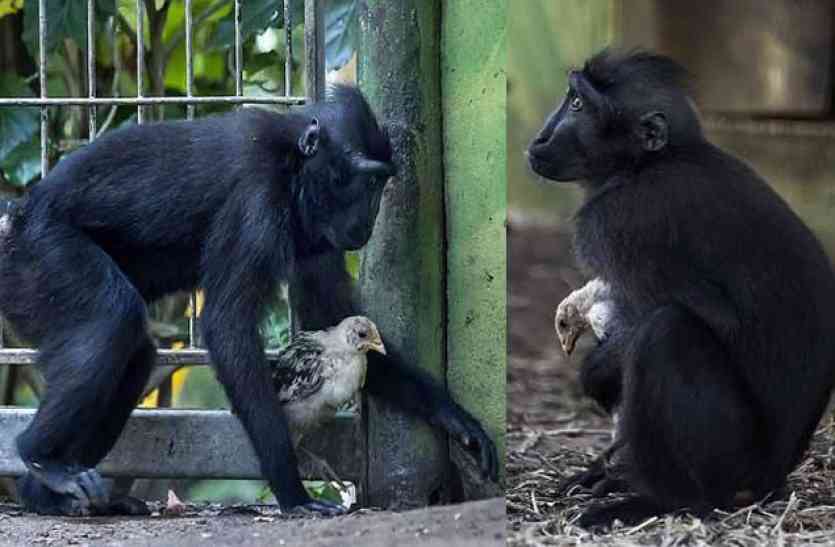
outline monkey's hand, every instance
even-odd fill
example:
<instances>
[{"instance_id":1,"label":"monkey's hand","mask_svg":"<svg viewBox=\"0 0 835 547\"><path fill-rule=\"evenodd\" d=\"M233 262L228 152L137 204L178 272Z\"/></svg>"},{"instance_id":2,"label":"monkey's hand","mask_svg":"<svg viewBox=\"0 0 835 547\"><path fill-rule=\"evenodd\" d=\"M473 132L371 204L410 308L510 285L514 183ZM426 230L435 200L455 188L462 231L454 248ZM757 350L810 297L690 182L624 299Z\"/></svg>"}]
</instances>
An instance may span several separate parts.
<instances>
[{"instance_id":1,"label":"monkey's hand","mask_svg":"<svg viewBox=\"0 0 835 547\"><path fill-rule=\"evenodd\" d=\"M437 411L433 420L477 459L483 477L496 481L498 478L499 462L495 445L484 430L480 423L470 414L454 402L450 401Z\"/></svg>"},{"instance_id":2,"label":"monkey's hand","mask_svg":"<svg viewBox=\"0 0 835 547\"><path fill-rule=\"evenodd\" d=\"M580 370L580 382L586 395L598 402L610 415L620 403L622 387L622 372L620 355L622 351L618 338L610 335L607 340L596 347L586 356Z\"/></svg>"},{"instance_id":3,"label":"monkey's hand","mask_svg":"<svg viewBox=\"0 0 835 547\"><path fill-rule=\"evenodd\" d=\"M312 500L294 507L292 512L304 514L318 514L324 516L337 516L345 514L349 511L342 505L324 500Z\"/></svg>"}]
</instances>

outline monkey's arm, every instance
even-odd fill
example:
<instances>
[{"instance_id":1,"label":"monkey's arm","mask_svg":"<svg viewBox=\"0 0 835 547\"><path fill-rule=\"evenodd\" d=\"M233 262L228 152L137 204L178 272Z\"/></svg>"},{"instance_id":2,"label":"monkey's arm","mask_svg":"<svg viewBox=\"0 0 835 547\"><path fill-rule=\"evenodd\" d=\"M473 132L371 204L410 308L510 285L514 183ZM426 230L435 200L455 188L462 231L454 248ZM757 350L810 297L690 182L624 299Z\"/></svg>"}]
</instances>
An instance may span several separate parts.
<instances>
[{"instance_id":1,"label":"monkey's arm","mask_svg":"<svg viewBox=\"0 0 835 547\"><path fill-rule=\"evenodd\" d=\"M425 419L434 425L440 426L477 457L482 472L495 480L498 475L498 458L495 446L478 421L452 399L446 390L427 374L406 364L404 356L398 354L396 349L389 347L389 355L369 354L366 388L370 394L385 400L407 412ZM344 317L358 312L359 308L353 296L350 278L345 270L343 253L339 252L316 257L298 262L294 265L290 286L294 325L301 330L321 329L335 324Z\"/></svg>"},{"instance_id":2,"label":"monkey's arm","mask_svg":"<svg viewBox=\"0 0 835 547\"><path fill-rule=\"evenodd\" d=\"M478 421L450 397L449 393L428 375L406 364L400 354L395 351L389 351L389 355L368 354L369 372L365 388L372 394L412 414L422 417L432 424L441 427L454 439L465 447L477 458L482 474L494 480L498 477L498 458L495 445Z\"/></svg>"},{"instance_id":3,"label":"monkey's arm","mask_svg":"<svg viewBox=\"0 0 835 547\"><path fill-rule=\"evenodd\" d=\"M289 296L292 313L293 326L296 331L312 331L330 328L346 317L356 313L353 301L353 282L346 270L344 252L338 251L296 259L291 268L289 283Z\"/></svg>"},{"instance_id":4,"label":"monkey's arm","mask_svg":"<svg viewBox=\"0 0 835 547\"><path fill-rule=\"evenodd\" d=\"M258 327L270 295L274 291L278 276L274 238L288 235L282 234L268 200L255 189L248 196L233 195L214 221L211 235L204 250L202 286L206 296L201 322L205 338L218 379L225 389L233 410L245 429L259 459L262 472L282 509L288 510L301 506L328 514L343 512L341 506L311 500L300 480L297 460L286 417L276 394Z\"/></svg>"},{"instance_id":5,"label":"monkey's arm","mask_svg":"<svg viewBox=\"0 0 835 547\"><path fill-rule=\"evenodd\" d=\"M688 282L674 293L674 300L689 310L703 321L723 340L729 340L739 331L740 325L739 314L734 302L723 288L718 284L704 279Z\"/></svg>"}]
</instances>

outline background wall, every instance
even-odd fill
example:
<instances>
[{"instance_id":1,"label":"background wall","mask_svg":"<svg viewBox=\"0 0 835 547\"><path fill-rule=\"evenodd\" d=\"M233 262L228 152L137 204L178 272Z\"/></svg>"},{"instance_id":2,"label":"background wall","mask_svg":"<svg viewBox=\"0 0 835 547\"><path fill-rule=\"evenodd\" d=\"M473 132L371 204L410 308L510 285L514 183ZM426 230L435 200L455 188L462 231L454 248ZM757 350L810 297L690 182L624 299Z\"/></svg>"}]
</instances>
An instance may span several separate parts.
<instances>
[{"instance_id":1,"label":"background wall","mask_svg":"<svg viewBox=\"0 0 835 547\"><path fill-rule=\"evenodd\" d=\"M508 196L512 219L515 213L523 212L528 216L544 216L553 221L567 218L576 207L580 195L574 184L537 184L537 178L528 168L523 152L549 112L559 104L567 84L567 71L572 67L580 66L585 58L611 41L614 26L610 0L526 0L524 9L508 9L508 30L512 46L508 53L507 144L508 178Z\"/></svg>"},{"instance_id":2,"label":"background wall","mask_svg":"<svg viewBox=\"0 0 835 547\"><path fill-rule=\"evenodd\" d=\"M720 23L710 24L711 44L702 43L705 21L682 16L692 5L652 0L526 0L526 9L509 9L508 26L512 46L508 57L508 179L510 216L513 221L533 220L564 226L579 203L580 193L574 184L544 183L530 172L522 152L549 112L559 104L566 87L567 70L580 66L587 57L610 43L657 49L678 59L695 75L695 91L709 139L752 165L790 204L822 240L831 256L835 256L835 115L831 99L822 98L823 111L804 110L804 97L832 80L831 55L801 47L832 35L828 3L813 0L808 6L820 14L817 26L797 24L790 16L797 13L791 2L760 3L748 1L723 4L724 9L737 10L736 19L743 22L738 32L728 32ZM753 108L764 102L768 90L746 91L749 83L766 77L792 89L775 108ZM813 80L792 77L801 69L815 72ZM747 70L734 69L741 57L747 60ZM715 53L705 57L700 52L709 45ZM750 105L752 109L744 112L737 105ZM788 15L777 17L783 8Z\"/></svg>"}]
</instances>

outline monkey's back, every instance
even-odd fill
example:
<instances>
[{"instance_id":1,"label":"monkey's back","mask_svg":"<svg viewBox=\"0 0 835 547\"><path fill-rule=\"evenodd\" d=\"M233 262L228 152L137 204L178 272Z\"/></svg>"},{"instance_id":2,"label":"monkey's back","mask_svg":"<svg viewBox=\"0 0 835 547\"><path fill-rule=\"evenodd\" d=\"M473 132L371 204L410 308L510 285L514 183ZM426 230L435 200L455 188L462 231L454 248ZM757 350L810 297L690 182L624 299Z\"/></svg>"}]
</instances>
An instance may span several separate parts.
<instances>
[{"instance_id":1,"label":"monkey's back","mask_svg":"<svg viewBox=\"0 0 835 547\"><path fill-rule=\"evenodd\" d=\"M155 298L167 293L192 287L197 283L203 246L214 218L230 199L240 199L260 188L279 201L286 198L289 176L282 171L282 155L295 141L282 138L281 129L288 116L254 109L188 121L172 121L132 126L112 131L61 160L41 183L37 184L28 198L15 228L18 246L40 238L59 225L77 230L97 243L117 262L146 296Z\"/></svg>"}]
</instances>

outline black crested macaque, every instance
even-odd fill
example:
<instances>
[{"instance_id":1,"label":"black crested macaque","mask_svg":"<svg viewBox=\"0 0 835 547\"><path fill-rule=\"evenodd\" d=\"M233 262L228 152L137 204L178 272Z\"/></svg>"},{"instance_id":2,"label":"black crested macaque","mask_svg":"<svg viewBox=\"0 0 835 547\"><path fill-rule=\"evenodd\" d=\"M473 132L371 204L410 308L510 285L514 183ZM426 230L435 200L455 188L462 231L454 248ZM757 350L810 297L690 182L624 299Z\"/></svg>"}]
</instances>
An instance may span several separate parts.
<instances>
[{"instance_id":1,"label":"black crested macaque","mask_svg":"<svg viewBox=\"0 0 835 547\"><path fill-rule=\"evenodd\" d=\"M835 378L835 279L829 259L811 231L775 192L749 166L708 142L689 98L683 69L669 58L645 52L621 53L604 51L570 74L568 94L530 145L527 156L534 172L554 181L581 181L587 197L576 215L576 255L588 275L609 283L624 326L593 350L582 365L581 378L585 392L620 415L619 429L628 459L627 482L636 495L626 501L600 504L584 512L579 522L584 526L636 521L660 512L684 508L703 514L717 507L730 507L742 492L757 499L783 487L787 475L799 462L826 407Z\"/></svg>"},{"instance_id":2,"label":"black crested macaque","mask_svg":"<svg viewBox=\"0 0 835 547\"><path fill-rule=\"evenodd\" d=\"M12 214L11 227L0 246L0 310L20 335L39 346L38 365L48 384L35 418L16 442L28 472L18 480L18 494L26 509L45 514L76 515L148 512L144 502L130 498L111 499L95 467L112 448L145 386L157 352L147 330L147 303L173 292L202 287L207 298L200 322L216 373L256 450L264 475L283 510L301 507L328 514L342 512L341 506L312 500L302 485L285 415L275 392L258 327L268 301L281 281L290 282L294 318L302 330L323 330L355 312L343 251L361 248L370 238L386 181L395 173L390 142L361 93L352 87L335 87L326 100L283 115L251 108L216 117L136 126L112 131L62 160ZM367 391L443 428L477 455L484 475L497 476L496 448L477 421L451 399L443 388L393 355L368 361Z\"/></svg>"}]
</instances>

